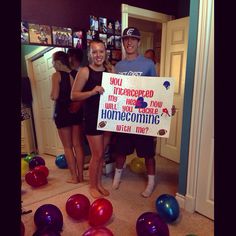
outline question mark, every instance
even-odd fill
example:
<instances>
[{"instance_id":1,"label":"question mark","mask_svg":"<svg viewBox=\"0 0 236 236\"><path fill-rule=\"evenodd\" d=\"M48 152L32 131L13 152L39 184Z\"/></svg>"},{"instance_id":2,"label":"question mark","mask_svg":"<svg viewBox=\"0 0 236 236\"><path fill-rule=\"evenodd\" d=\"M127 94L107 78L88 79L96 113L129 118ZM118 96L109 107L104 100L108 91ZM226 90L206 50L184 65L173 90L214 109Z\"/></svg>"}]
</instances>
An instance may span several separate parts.
<instances>
[{"instance_id":1,"label":"question mark","mask_svg":"<svg viewBox=\"0 0 236 236\"><path fill-rule=\"evenodd\" d=\"M148 132L149 128L147 126L146 129L146 134Z\"/></svg>"}]
</instances>

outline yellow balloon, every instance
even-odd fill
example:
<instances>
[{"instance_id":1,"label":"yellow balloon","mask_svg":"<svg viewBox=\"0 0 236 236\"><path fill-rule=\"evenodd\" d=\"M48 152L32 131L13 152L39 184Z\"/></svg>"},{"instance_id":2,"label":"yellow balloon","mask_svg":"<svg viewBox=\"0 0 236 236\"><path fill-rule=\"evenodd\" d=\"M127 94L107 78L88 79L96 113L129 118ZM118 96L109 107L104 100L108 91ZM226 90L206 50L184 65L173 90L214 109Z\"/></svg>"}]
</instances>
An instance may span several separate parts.
<instances>
[{"instance_id":1,"label":"yellow balloon","mask_svg":"<svg viewBox=\"0 0 236 236\"><path fill-rule=\"evenodd\" d=\"M139 158L137 157L133 159L130 163L130 169L135 173L142 174L140 173L144 173L146 172L145 159L143 158Z\"/></svg>"},{"instance_id":2,"label":"yellow balloon","mask_svg":"<svg viewBox=\"0 0 236 236\"><path fill-rule=\"evenodd\" d=\"M23 159L21 159L21 175L22 177L26 175L25 174L29 171L29 166L28 162Z\"/></svg>"}]
</instances>

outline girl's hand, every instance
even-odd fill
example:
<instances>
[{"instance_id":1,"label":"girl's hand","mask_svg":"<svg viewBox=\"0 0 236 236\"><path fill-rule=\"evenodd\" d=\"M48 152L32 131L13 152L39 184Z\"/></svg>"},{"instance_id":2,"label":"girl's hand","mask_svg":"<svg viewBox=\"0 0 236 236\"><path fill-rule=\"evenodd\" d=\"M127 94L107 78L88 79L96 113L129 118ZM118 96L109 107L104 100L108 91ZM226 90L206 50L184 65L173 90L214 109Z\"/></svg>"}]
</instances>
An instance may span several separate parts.
<instances>
[{"instance_id":1,"label":"girl's hand","mask_svg":"<svg viewBox=\"0 0 236 236\"><path fill-rule=\"evenodd\" d=\"M94 87L92 91L92 95L101 94L103 94L104 90L105 89L101 86L97 86L95 87Z\"/></svg>"}]
</instances>

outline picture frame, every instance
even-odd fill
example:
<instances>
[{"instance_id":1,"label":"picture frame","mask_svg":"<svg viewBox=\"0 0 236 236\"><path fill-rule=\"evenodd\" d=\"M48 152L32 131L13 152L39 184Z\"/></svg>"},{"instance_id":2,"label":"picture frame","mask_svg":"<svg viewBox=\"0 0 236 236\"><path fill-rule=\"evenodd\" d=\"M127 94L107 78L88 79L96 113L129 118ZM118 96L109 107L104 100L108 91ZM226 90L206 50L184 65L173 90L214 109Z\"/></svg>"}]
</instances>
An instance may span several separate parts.
<instances>
[{"instance_id":1,"label":"picture frame","mask_svg":"<svg viewBox=\"0 0 236 236\"><path fill-rule=\"evenodd\" d=\"M73 47L75 48L86 49L86 45L87 45L85 41L86 41L86 35L84 31L85 30L74 30L73 33Z\"/></svg>"},{"instance_id":2,"label":"picture frame","mask_svg":"<svg viewBox=\"0 0 236 236\"><path fill-rule=\"evenodd\" d=\"M99 32L105 34L107 33L107 18L103 17L99 17Z\"/></svg>"},{"instance_id":3,"label":"picture frame","mask_svg":"<svg viewBox=\"0 0 236 236\"><path fill-rule=\"evenodd\" d=\"M29 44L29 27L27 22L25 21L21 21L21 43L24 44Z\"/></svg>"},{"instance_id":4,"label":"picture frame","mask_svg":"<svg viewBox=\"0 0 236 236\"><path fill-rule=\"evenodd\" d=\"M39 24L30 23L28 24L29 28L29 43L33 44L48 45L52 45L52 38L51 31L51 27L47 25L43 25Z\"/></svg>"},{"instance_id":5,"label":"picture frame","mask_svg":"<svg viewBox=\"0 0 236 236\"><path fill-rule=\"evenodd\" d=\"M53 45L57 46L66 47L72 47L72 28L62 27L52 26L52 31Z\"/></svg>"}]
</instances>

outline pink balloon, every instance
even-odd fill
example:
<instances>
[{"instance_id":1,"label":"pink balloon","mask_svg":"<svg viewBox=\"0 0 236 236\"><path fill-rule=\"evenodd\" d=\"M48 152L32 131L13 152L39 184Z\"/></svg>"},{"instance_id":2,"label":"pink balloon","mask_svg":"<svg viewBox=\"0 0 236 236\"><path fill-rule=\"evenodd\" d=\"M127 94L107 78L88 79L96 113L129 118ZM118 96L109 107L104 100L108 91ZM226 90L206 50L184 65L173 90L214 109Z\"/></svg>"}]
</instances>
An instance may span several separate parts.
<instances>
[{"instance_id":1,"label":"pink balloon","mask_svg":"<svg viewBox=\"0 0 236 236\"><path fill-rule=\"evenodd\" d=\"M114 235L108 228L104 227L93 227L95 228L90 228L86 231L84 232L82 236L114 236Z\"/></svg>"},{"instance_id":2,"label":"pink balloon","mask_svg":"<svg viewBox=\"0 0 236 236\"><path fill-rule=\"evenodd\" d=\"M89 199L84 195L82 194L75 194L71 196L70 196L66 203L66 211L68 215L76 220L80 220L87 219L89 211L90 203Z\"/></svg>"}]
</instances>

